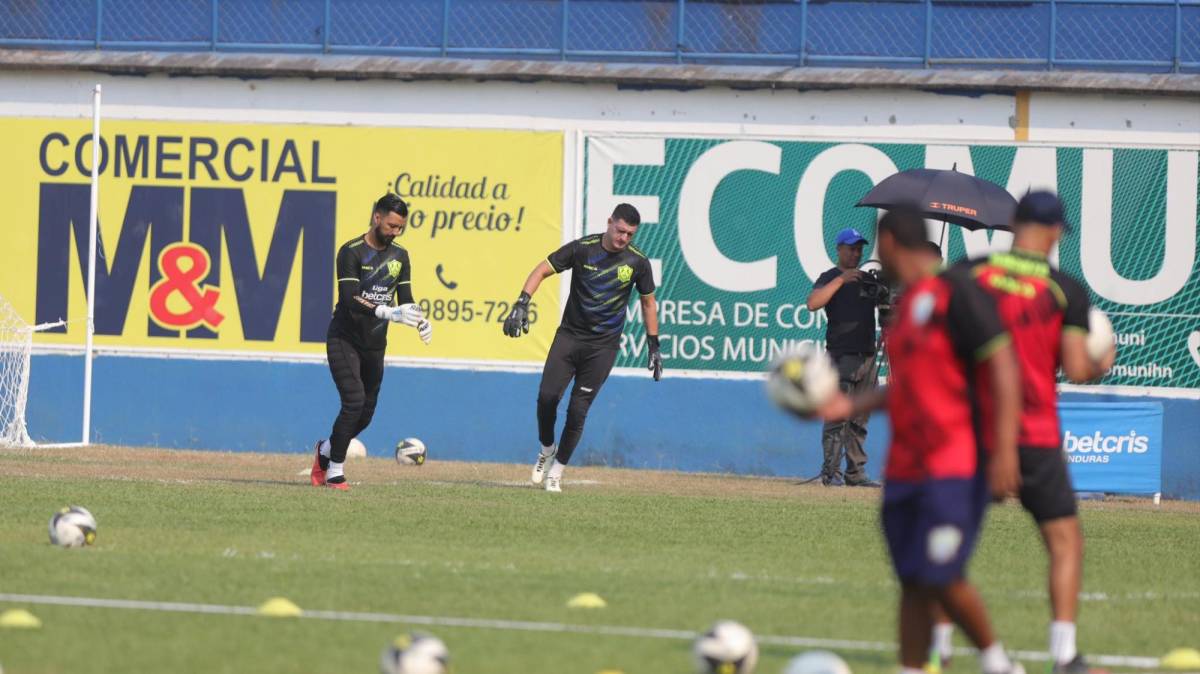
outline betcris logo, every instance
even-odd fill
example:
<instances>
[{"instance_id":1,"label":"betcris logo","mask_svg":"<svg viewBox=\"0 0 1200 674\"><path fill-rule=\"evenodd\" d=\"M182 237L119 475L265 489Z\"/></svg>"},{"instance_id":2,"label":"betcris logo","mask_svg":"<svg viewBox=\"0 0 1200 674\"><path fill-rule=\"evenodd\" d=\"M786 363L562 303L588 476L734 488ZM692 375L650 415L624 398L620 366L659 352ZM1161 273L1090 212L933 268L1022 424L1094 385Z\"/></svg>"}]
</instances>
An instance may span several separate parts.
<instances>
[{"instance_id":1,"label":"betcris logo","mask_svg":"<svg viewBox=\"0 0 1200 674\"><path fill-rule=\"evenodd\" d=\"M1140 434L1135 430L1131 430L1125 435L1107 435L1098 430L1091 435L1078 435L1068 430L1063 435L1063 447L1068 456L1068 461L1072 463L1108 463L1110 454L1144 454L1150 450L1150 436Z\"/></svg>"},{"instance_id":2,"label":"betcris logo","mask_svg":"<svg viewBox=\"0 0 1200 674\"><path fill-rule=\"evenodd\" d=\"M1161 493L1162 475L1162 404L1157 402L1071 402L1059 404L1063 434L1062 439L1072 481L1077 491L1141 494Z\"/></svg>"}]
</instances>

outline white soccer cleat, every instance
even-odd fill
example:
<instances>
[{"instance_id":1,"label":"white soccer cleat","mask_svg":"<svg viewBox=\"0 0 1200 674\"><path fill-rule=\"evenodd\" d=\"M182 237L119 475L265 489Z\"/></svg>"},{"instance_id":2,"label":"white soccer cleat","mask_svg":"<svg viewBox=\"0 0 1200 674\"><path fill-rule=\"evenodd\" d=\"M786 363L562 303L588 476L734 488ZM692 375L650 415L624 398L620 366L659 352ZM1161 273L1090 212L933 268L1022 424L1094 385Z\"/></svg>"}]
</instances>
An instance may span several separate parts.
<instances>
[{"instance_id":1,"label":"white soccer cleat","mask_svg":"<svg viewBox=\"0 0 1200 674\"><path fill-rule=\"evenodd\" d=\"M548 455L543 454L539 451L538 458L533 468L531 480L534 485L538 485L542 484L547 470L552 463L556 455L556 451Z\"/></svg>"},{"instance_id":2,"label":"white soccer cleat","mask_svg":"<svg viewBox=\"0 0 1200 674\"><path fill-rule=\"evenodd\" d=\"M557 477L549 476L545 480L545 484L544 488L546 492L561 493L561 478Z\"/></svg>"}]
</instances>

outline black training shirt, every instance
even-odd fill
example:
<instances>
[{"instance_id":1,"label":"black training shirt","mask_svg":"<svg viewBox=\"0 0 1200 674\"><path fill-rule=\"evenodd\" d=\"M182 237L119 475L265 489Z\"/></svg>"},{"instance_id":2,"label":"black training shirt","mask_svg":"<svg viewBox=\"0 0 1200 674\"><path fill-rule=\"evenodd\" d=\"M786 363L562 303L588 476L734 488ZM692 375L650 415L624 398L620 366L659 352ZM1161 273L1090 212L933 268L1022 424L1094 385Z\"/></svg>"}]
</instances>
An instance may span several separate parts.
<instances>
[{"instance_id":1,"label":"black training shirt","mask_svg":"<svg viewBox=\"0 0 1200 674\"><path fill-rule=\"evenodd\" d=\"M861 282L855 281L842 285L824 308L827 316L826 342L827 350L832 353L874 353L876 340L875 305L872 300L860 297ZM843 270L835 267L823 273L814 284L814 289L823 287L841 275Z\"/></svg>"},{"instance_id":2,"label":"black training shirt","mask_svg":"<svg viewBox=\"0 0 1200 674\"><path fill-rule=\"evenodd\" d=\"M625 320L625 311L634 286L642 296L654 293L655 286L649 261L632 243L622 252L609 252L602 245L602 235L591 235L569 243L549 255L547 260L556 273L573 270L568 301L559 330L585 341L604 346L617 346Z\"/></svg>"},{"instance_id":3,"label":"black training shirt","mask_svg":"<svg viewBox=\"0 0 1200 674\"><path fill-rule=\"evenodd\" d=\"M345 338L363 350L377 350L386 348L388 320L375 317L373 308L354 298L361 298L373 305L405 304L413 302L411 287L411 268L407 251L394 241L383 250L375 250L360 236L342 245L337 254L336 265L338 300L328 332L328 336Z\"/></svg>"}]
</instances>

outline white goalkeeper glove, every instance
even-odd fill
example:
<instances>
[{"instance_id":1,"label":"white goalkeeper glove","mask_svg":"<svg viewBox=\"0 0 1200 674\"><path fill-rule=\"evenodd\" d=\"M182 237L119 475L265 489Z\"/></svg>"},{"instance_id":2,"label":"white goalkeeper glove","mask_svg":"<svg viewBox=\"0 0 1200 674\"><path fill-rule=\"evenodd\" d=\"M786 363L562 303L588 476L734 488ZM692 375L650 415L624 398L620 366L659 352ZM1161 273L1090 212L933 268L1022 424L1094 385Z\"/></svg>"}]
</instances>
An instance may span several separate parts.
<instances>
[{"instance_id":1,"label":"white goalkeeper glove","mask_svg":"<svg viewBox=\"0 0 1200 674\"><path fill-rule=\"evenodd\" d=\"M418 305L414 303L410 303L393 307L384 305L380 305L375 308L375 315L379 318L403 324L412 327L417 327L420 322L424 320L424 314Z\"/></svg>"},{"instance_id":2,"label":"white goalkeeper glove","mask_svg":"<svg viewBox=\"0 0 1200 674\"><path fill-rule=\"evenodd\" d=\"M416 326L420 339L427 345L431 343L432 331L432 324L426 319L422 318Z\"/></svg>"}]
</instances>

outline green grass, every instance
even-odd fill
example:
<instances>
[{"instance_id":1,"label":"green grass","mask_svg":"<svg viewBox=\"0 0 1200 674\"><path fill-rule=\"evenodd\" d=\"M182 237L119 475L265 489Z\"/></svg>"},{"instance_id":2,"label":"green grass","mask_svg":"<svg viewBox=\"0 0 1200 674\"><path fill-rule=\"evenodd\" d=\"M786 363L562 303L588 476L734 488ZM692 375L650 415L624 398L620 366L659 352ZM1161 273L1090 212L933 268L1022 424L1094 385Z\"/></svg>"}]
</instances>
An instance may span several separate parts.
<instances>
[{"instance_id":1,"label":"green grass","mask_svg":"<svg viewBox=\"0 0 1200 674\"><path fill-rule=\"evenodd\" d=\"M894 641L894 589L872 503L850 498L740 498L624 493L591 486L555 497L530 489L420 482L363 486L348 495L283 484L199 482L181 483L30 478L0 480L0 592L248 605L282 594L305 608L699 630L726 616L742 621L760 634ZM404 626L361 622L336 622L27 605L45 624L37 631L0 630L0 661L6 674L66 672L375 672L379 650ZM1173 646L1200 646L1200 530L1196 514L1105 508L1083 513L1088 546L1085 591L1098 598L1083 602L1079 639L1085 652L1159 656ZM604 668L655 674L690 671L689 644L684 641L433 627L451 648L457 674L593 673ZM985 594L1002 638L1012 648L1043 650L1048 609L1044 597L1044 557L1028 517L1014 506L993 509L971 572ZM100 519L97 546L81 550L59 550L46 543L45 521L53 510L66 503L87 505ZM892 653L842 653L858 673L895 671ZM593 590L609 600L608 609L588 612L564 608L572 594ZM766 647L759 672L777 673L793 651ZM963 661L957 671L976 672L974 661Z\"/></svg>"}]
</instances>

